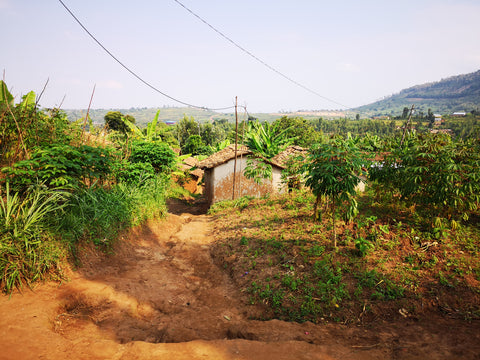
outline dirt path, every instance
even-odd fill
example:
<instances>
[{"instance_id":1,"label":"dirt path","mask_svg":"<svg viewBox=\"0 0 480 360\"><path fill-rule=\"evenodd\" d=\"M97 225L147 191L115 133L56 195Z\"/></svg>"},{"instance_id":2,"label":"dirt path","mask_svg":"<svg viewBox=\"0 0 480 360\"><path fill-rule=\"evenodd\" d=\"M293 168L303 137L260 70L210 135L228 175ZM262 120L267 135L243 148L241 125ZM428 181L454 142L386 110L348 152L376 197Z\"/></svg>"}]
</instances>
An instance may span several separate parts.
<instances>
[{"instance_id":1,"label":"dirt path","mask_svg":"<svg viewBox=\"0 0 480 360\"><path fill-rule=\"evenodd\" d=\"M150 223L130 235L116 251L115 255L102 255L92 252L80 270L71 274L71 281L60 285L51 283L38 286L35 290L0 298L0 359L276 359L480 359L480 327L478 323L438 318L433 321L406 319L400 323L382 323L370 328L348 327L337 324L300 324L277 321L261 322L248 319L256 309L245 305L245 294L239 293L228 276L214 264L210 254L210 246L212 242L210 218L199 209L176 203L170 203L171 213L166 221Z\"/></svg>"}]
</instances>

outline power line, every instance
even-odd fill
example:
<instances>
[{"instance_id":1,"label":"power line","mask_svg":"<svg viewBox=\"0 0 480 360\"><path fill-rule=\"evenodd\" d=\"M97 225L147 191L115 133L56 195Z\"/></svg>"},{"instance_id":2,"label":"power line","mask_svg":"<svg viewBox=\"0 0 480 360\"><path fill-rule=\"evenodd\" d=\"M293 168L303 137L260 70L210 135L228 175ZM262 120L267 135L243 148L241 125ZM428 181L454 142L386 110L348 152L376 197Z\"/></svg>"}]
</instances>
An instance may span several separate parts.
<instances>
[{"instance_id":1,"label":"power line","mask_svg":"<svg viewBox=\"0 0 480 360\"><path fill-rule=\"evenodd\" d=\"M342 104L334 100L324 96L286 75L281 72L258 57L234 41L229 37L213 26L182 3L178 0L173 0L187 11L206 25L214 31L233 45L269 69L287 80L292 83L317 96L323 99L341 106L349 110L351 107Z\"/></svg>"},{"instance_id":2,"label":"power line","mask_svg":"<svg viewBox=\"0 0 480 360\"><path fill-rule=\"evenodd\" d=\"M62 0L59 0L60 3L82 28L102 49L120 65L131 74L140 81L147 86L156 92L174 101L187 106L200 109L207 110L215 111L231 109L236 106L232 106L220 108L211 108L200 106L194 105L180 100L171 96L160 90L145 80L132 70L128 67L122 62L101 43L82 23L74 14L65 4Z\"/></svg>"}]
</instances>

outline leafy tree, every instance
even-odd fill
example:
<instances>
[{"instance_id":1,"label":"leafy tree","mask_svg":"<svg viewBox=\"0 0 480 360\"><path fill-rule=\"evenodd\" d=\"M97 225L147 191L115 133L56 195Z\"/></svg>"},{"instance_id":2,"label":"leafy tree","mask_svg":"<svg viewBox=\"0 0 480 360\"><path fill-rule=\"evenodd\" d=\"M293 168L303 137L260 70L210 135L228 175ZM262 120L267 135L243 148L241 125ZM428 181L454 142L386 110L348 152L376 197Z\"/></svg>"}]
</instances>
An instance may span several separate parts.
<instances>
[{"instance_id":1,"label":"leafy tree","mask_svg":"<svg viewBox=\"0 0 480 360\"><path fill-rule=\"evenodd\" d=\"M272 125L278 133L285 130L286 137L291 139L292 144L301 146L308 147L320 140L320 134L316 132L313 126L306 120L300 117L290 117L284 116L279 119L275 120Z\"/></svg>"},{"instance_id":2,"label":"leafy tree","mask_svg":"<svg viewBox=\"0 0 480 360\"><path fill-rule=\"evenodd\" d=\"M196 135L191 135L187 140L183 147L182 148L182 153L185 154L200 155L198 154L206 155L211 152L209 147L206 147L206 146L201 137L202 136Z\"/></svg>"},{"instance_id":3,"label":"leafy tree","mask_svg":"<svg viewBox=\"0 0 480 360\"><path fill-rule=\"evenodd\" d=\"M129 121L133 124L135 123L135 119L132 116L128 115L124 116L121 112L117 111L109 111L104 117L105 123L108 128L108 129L118 131L122 133L126 133L129 129L128 124L127 126L125 122L122 118Z\"/></svg>"},{"instance_id":4,"label":"leafy tree","mask_svg":"<svg viewBox=\"0 0 480 360\"><path fill-rule=\"evenodd\" d=\"M225 140L227 135L226 132L221 126L217 126L213 124L208 123L201 126L201 137L206 146L214 146L219 143Z\"/></svg>"},{"instance_id":5,"label":"leafy tree","mask_svg":"<svg viewBox=\"0 0 480 360\"><path fill-rule=\"evenodd\" d=\"M429 128L432 128L434 124L435 120L435 116L431 109L429 108L427 112L426 119L428 120L429 124Z\"/></svg>"},{"instance_id":6,"label":"leafy tree","mask_svg":"<svg viewBox=\"0 0 480 360\"><path fill-rule=\"evenodd\" d=\"M200 135L201 131L199 123L195 121L193 117L187 118L189 117L185 116L176 124L175 131L176 135L179 144L181 148L184 146L188 139L192 135Z\"/></svg>"},{"instance_id":7,"label":"leafy tree","mask_svg":"<svg viewBox=\"0 0 480 360\"><path fill-rule=\"evenodd\" d=\"M318 220L318 206L322 196L328 197L330 201L334 234L334 245L336 248L336 235L335 224L336 210L338 206L343 203L347 203L347 210L344 216L349 220L358 214L355 188L361 180L360 176L365 163L357 147L352 139L345 139L337 137L332 139L327 143L317 145L312 148L304 167L306 175L306 185L309 186L316 197L314 208L314 220Z\"/></svg>"}]
</instances>

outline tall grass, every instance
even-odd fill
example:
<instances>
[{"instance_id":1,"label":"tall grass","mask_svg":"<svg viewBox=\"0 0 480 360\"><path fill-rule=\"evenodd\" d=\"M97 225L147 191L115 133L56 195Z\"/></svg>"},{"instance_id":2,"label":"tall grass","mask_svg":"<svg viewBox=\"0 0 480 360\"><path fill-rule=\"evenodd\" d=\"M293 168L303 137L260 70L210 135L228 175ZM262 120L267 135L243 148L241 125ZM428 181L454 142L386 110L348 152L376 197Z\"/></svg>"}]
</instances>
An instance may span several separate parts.
<instances>
[{"instance_id":1,"label":"tall grass","mask_svg":"<svg viewBox=\"0 0 480 360\"><path fill-rule=\"evenodd\" d=\"M76 259L76 250L81 242L91 242L108 250L120 232L128 227L137 225L148 219L163 217L166 213L166 190L168 179L160 175L154 178L142 180L135 184L118 184L109 189L101 187L79 188L71 194L57 189L48 189L39 185L31 187L25 194L12 193L7 182L5 192L0 195L0 290L9 293L15 288L20 288L24 282L29 284L33 281L40 279L51 270L58 269L58 263L64 259L69 249Z\"/></svg>"},{"instance_id":2,"label":"tall grass","mask_svg":"<svg viewBox=\"0 0 480 360\"><path fill-rule=\"evenodd\" d=\"M164 176L157 176L150 179L146 179L134 184L118 184L109 189L92 187L92 188L78 190L71 198L60 221L60 229L62 237L67 241L74 252L79 241L92 241L97 245L109 247L123 229L137 225L150 218L158 218L164 216L166 212L166 205L165 192L167 180Z\"/></svg>"},{"instance_id":3,"label":"tall grass","mask_svg":"<svg viewBox=\"0 0 480 360\"><path fill-rule=\"evenodd\" d=\"M64 206L67 195L63 192L50 190L38 185L29 188L25 195L20 197L18 193L12 195L7 182L5 193L0 196L0 244L0 288L9 294L15 287L20 288L23 282L28 283L43 277L50 269L55 268L64 254L62 247L56 245L49 232L51 225L48 220L51 214L59 213Z\"/></svg>"}]
</instances>

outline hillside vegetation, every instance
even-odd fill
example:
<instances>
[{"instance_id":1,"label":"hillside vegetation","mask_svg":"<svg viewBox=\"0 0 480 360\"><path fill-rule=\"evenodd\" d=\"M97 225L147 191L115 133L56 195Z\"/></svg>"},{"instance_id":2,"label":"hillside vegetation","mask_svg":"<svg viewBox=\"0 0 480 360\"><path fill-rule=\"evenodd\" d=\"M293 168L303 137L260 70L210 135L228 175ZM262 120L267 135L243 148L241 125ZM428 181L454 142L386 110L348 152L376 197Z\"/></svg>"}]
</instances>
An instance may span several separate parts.
<instances>
[{"instance_id":1,"label":"hillside vegetation","mask_svg":"<svg viewBox=\"0 0 480 360\"><path fill-rule=\"evenodd\" d=\"M450 77L437 82L430 83L414 86L403 90L399 93L379 101L356 108L356 111L364 113L381 115L382 114L393 114L401 112L401 109L413 105L418 109L425 112L430 108L434 113L446 114L459 111L465 111L470 112L473 110L478 111L480 104L480 69L479 71L467 74Z\"/></svg>"}]
</instances>

